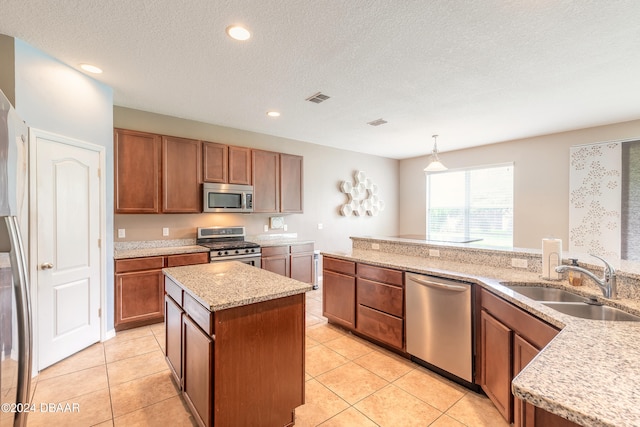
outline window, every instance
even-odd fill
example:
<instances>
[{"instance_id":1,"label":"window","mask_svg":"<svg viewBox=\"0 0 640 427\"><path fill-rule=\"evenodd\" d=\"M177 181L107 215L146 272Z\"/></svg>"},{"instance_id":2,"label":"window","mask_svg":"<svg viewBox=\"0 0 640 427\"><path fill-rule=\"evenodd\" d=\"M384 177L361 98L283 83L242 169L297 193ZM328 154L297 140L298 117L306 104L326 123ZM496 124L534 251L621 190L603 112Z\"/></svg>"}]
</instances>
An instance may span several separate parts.
<instances>
[{"instance_id":1,"label":"window","mask_svg":"<svg viewBox=\"0 0 640 427\"><path fill-rule=\"evenodd\" d=\"M505 247L513 247L513 164L449 171L427 174L427 240L461 243L480 240L486 245Z\"/></svg>"}]
</instances>

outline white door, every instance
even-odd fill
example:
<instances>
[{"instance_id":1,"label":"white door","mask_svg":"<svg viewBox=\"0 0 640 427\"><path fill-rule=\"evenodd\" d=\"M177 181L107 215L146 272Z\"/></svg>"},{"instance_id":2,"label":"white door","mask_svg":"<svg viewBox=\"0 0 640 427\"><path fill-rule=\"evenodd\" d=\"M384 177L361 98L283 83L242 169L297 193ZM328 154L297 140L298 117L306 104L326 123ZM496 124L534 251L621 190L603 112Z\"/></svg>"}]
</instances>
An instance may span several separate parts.
<instances>
[{"instance_id":1,"label":"white door","mask_svg":"<svg viewBox=\"0 0 640 427\"><path fill-rule=\"evenodd\" d=\"M35 261L37 265L37 318L33 322L37 325L38 347L38 368L42 369L100 340L101 268L100 236L101 224L101 213L100 152L83 146L76 141L36 131L32 141L35 145L36 184L35 207L37 219L37 256Z\"/></svg>"}]
</instances>

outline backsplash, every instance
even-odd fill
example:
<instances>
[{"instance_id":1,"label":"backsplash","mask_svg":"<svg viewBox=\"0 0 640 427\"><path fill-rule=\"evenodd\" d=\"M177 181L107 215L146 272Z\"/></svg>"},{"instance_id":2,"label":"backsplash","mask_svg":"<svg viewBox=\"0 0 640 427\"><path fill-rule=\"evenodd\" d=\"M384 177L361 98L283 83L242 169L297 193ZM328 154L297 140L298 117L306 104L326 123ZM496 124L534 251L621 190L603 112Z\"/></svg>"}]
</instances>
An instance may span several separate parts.
<instances>
[{"instance_id":1,"label":"backsplash","mask_svg":"<svg viewBox=\"0 0 640 427\"><path fill-rule=\"evenodd\" d=\"M382 252L440 260L519 270L542 274L542 255L540 250L515 249L511 250L468 247L461 245L457 247L448 245L432 244L414 240L389 237L351 237L353 249L366 250L376 250ZM616 269L618 294L620 298L640 300L640 267L638 263L621 260L610 262ZM569 264L568 258L577 257L579 260L579 265L599 275L603 275L603 268L598 259L589 259L588 255L579 256L565 253L563 257L564 264ZM517 263L526 260L527 268L514 267L512 263L514 259ZM597 287L594 283L587 279L585 286ZM438 251L438 257L430 255L430 251ZM376 249L372 248L377 245Z\"/></svg>"}]
</instances>

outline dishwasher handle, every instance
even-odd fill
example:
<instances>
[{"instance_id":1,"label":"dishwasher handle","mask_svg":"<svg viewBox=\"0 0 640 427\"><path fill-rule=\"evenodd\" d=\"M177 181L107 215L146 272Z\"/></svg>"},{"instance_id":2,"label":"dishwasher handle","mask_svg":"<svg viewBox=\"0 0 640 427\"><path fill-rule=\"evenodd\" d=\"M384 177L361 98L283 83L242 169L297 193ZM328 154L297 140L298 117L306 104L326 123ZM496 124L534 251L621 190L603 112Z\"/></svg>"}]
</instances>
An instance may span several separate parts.
<instances>
[{"instance_id":1,"label":"dishwasher handle","mask_svg":"<svg viewBox=\"0 0 640 427\"><path fill-rule=\"evenodd\" d=\"M421 285L428 287L451 291L456 292L462 292L467 290L468 286L463 285L459 285L449 284L440 283L426 279L420 277L415 275L408 275L409 279Z\"/></svg>"}]
</instances>

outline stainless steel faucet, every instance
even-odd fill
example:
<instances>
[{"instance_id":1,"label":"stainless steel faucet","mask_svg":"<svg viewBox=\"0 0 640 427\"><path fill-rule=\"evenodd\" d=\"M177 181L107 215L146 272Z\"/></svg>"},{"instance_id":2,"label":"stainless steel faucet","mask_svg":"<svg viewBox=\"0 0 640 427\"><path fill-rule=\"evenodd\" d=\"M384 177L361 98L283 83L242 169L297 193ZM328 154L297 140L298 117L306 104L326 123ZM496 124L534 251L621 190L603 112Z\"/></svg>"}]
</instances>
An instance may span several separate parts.
<instances>
[{"instance_id":1,"label":"stainless steel faucet","mask_svg":"<svg viewBox=\"0 0 640 427\"><path fill-rule=\"evenodd\" d=\"M605 263L604 272L604 276L602 279L598 278L595 274L590 271L583 268L567 265L563 265L556 267L555 271L561 273L570 270L578 271L593 279L602 291L605 298L616 299L617 297L616 275L615 270L607 261L600 257L595 255L590 255L599 259Z\"/></svg>"}]
</instances>

